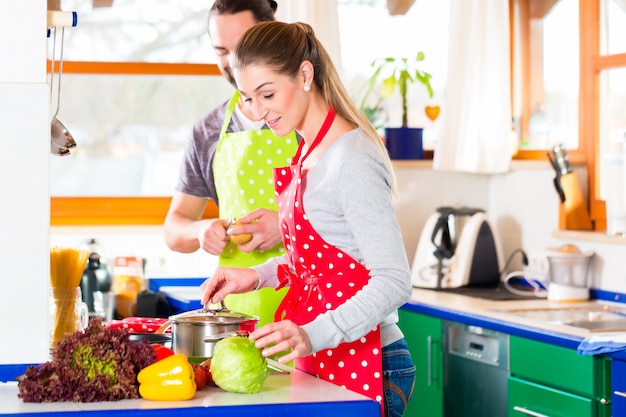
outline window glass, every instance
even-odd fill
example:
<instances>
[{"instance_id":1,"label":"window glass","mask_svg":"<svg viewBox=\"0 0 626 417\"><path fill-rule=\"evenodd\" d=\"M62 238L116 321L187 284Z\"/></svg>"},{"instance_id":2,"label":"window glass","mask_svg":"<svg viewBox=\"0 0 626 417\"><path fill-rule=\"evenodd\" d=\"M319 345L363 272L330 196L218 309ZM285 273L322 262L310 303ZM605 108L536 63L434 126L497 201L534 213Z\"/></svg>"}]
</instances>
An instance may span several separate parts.
<instances>
[{"instance_id":1,"label":"window glass","mask_svg":"<svg viewBox=\"0 0 626 417\"><path fill-rule=\"evenodd\" d=\"M622 0L605 0L602 5L601 32L601 53L606 54L617 54L626 52L626 1Z\"/></svg>"},{"instance_id":2,"label":"window glass","mask_svg":"<svg viewBox=\"0 0 626 417\"><path fill-rule=\"evenodd\" d=\"M87 75L63 74L61 107L58 117L69 130L77 143L69 156L50 156L51 196L168 196L172 195L184 149L191 134L193 123L211 109L227 99L234 89L221 77L178 76Z\"/></svg>"},{"instance_id":3,"label":"window glass","mask_svg":"<svg viewBox=\"0 0 626 417\"><path fill-rule=\"evenodd\" d=\"M339 0L339 24L344 81L357 104L364 93L372 71L371 63L374 59L389 57L402 57L413 58L420 51L424 52L425 58L420 65L420 69L432 75L431 83L434 90L434 98L429 98L426 89L420 84L412 84L408 86L409 127L424 127L424 149L433 149L436 130L439 124L428 119L424 111L426 105L440 105L447 73L448 32L450 0L420 0L415 2L405 15L390 16L386 6L387 0ZM401 123L401 104L397 91L387 102L384 107L386 125L398 127Z\"/></svg>"},{"instance_id":4,"label":"window glass","mask_svg":"<svg viewBox=\"0 0 626 417\"><path fill-rule=\"evenodd\" d=\"M607 200L607 191L611 189L611 184L621 175L621 188L626 187L626 171L622 166L621 171L616 171L614 160L626 157L626 110L626 67L616 69L604 70L600 74L600 147L602 157L601 170L601 198Z\"/></svg>"},{"instance_id":5,"label":"window glass","mask_svg":"<svg viewBox=\"0 0 626 417\"><path fill-rule=\"evenodd\" d=\"M204 0L115 0L110 7L92 7L92 0L62 0L62 11L76 11L78 15L78 26L64 30L65 43L64 58L71 61L156 62L215 63L216 61L207 33L207 12L212 2Z\"/></svg>"},{"instance_id":6,"label":"window glass","mask_svg":"<svg viewBox=\"0 0 626 417\"><path fill-rule=\"evenodd\" d=\"M529 36L527 77L529 81L524 92L530 100L522 102L527 106L528 120L526 125L523 115L515 114L521 118L520 150L547 149L561 142L568 149L578 149L578 104L579 82L579 34L578 0L559 0L548 10L544 10L545 1L532 1L527 29ZM516 81L524 79L516 77Z\"/></svg>"}]
</instances>

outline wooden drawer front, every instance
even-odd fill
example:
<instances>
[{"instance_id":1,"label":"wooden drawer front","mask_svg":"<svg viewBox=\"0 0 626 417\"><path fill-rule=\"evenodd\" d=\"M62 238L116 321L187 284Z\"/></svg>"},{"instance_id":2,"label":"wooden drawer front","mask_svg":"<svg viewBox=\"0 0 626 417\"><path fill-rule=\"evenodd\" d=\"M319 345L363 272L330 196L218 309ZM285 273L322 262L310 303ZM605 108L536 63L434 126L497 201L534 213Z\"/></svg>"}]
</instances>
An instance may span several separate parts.
<instances>
[{"instance_id":1,"label":"wooden drawer front","mask_svg":"<svg viewBox=\"0 0 626 417\"><path fill-rule=\"evenodd\" d=\"M609 358L586 355L580 355L574 350L528 339L511 336L510 341L510 375L519 377L557 388L598 399L609 399L611 395L611 362Z\"/></svg>"},{"instance_id":2,"label":"wooden drawer front","mask_svg":"<svg viewBox=\"0 0 626 417\"><path fill-rule=\"evenodd\" d=\"M587 398L519 379L515 377L510 377L508 381L508 417L514 417L531 416L536 417L540 416L551 417L598 417L596 410L596 401L591 399Z\"/></svg>"}]
</instances>

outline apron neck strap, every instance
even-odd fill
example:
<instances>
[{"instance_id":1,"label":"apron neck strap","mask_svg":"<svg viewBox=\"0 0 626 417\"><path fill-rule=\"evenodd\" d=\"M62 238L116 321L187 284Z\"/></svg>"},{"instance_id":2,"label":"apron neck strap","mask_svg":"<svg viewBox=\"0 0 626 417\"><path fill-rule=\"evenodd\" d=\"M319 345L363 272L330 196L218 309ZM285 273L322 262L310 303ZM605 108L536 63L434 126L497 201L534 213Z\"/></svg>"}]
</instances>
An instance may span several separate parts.
<instances>
[{"instance_id":1,"label":"apron neck strap","mask_svg":"<svg viewBox=\"0 0 626 417\"><path fill-rule=\"evenodd\" d=\"M321 128L316 137L304 156L300 160L300 155L305 141L304 140L301 142L296 154L292 160L296 163L302 163L309 155L315 147L317 147L329 130L334 120L336 113L331 105Z\"/></svg>"}]
</instances>

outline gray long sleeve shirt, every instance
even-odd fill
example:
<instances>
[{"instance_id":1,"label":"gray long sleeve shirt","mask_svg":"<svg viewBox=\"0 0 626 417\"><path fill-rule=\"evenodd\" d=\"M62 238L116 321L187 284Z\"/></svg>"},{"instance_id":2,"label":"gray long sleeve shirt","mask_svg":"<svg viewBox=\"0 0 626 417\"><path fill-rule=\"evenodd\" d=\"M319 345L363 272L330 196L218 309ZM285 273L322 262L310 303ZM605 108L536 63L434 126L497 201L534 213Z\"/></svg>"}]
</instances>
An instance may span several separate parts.
<instances>
[{"instance_id":1,"label":"gray long sleeve shirt","mask_svg":"<svg viewBox=\"0 0 626 417\"><path fill-rule=\"evenodd\" d=\"M303 327L311 339L313 353L326 348L332 348L343 342L349 342L359 339L380 324L382 347L404 337L397 325L398 318L397 309L409 300L412 289L408 262L391 197L390 180L378 151L362 130L358 128L342 136L323 153L314 167L308 171L303 195L303 205L312 226L325 241L343 250L370 270L371 277L367 285L353 297L334 310L325 312ZM260 275L259 287L274 287L277 283L277 265L289 262L287 256L271 259L261 265L252 268Z\"/></svg>"}]
</instances>

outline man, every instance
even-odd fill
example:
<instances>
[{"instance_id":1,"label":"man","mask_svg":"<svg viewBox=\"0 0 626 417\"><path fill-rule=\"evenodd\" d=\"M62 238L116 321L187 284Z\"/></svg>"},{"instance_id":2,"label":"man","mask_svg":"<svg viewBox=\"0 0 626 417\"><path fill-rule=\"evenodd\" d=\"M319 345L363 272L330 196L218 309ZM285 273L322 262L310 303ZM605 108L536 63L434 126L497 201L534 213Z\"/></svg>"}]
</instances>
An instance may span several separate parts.
<instances>
[{"instance_id":1,"label":"man","mask_svg":"<svg viewBox=\"0 0 626 417\"><path fill-rule=\"evenodd\" d=\"M219 266L246 267L256 265L271 257L284 253L279 230L271 168L287 165L298 145L295 133L282 138L277 137L261 122L256 122L236 91L230 101L214 109L194 125L192 137L187 147L178 182L165 222L165 236L167 245L173 250L188 253L201 249L219 257ZM229 57L239 39L250 27L261 21L273 20L277 5L274 0L216 0L209 11L208 30L214 50L218 57L218 66L226 79L235 87L235 83L229 64ZM273 315L286 290L275 291L267 288L246 294L229 296L224 302L230 310L260 317L259 326L273 321ZM220 219L201 219L209 198L219 205ZM247 243L237 245L229 239L231 234L252 234L252 239ZM237 218L237 226L228 229L229 220Z\"/></svg>"}]
</instances>

